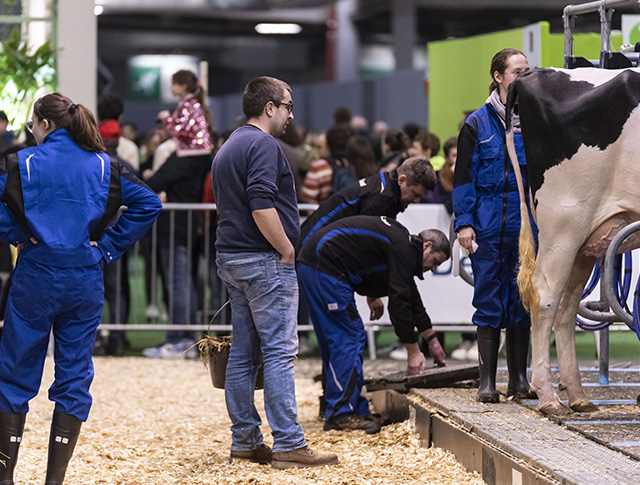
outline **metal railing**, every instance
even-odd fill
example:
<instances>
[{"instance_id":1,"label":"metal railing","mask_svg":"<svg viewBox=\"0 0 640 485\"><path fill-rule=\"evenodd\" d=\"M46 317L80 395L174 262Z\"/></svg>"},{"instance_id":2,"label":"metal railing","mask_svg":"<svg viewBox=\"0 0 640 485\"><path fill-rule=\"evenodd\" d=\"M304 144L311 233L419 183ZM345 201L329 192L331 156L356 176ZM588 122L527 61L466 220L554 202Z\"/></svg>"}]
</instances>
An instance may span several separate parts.
<instances>
[{"instance_id":1,"label":"metal railing","mask_svg":"<svg viewBox=\"0 0 640 485\"><path fill-rule=\"evenodd\" d=\"M215 271L213 241L216 204L190 204L168 203L163 205L163 224L169 224L168 239L159 230L157 221L144 239L139 242L130 251L133 257L128 261L121 259L108 266L115 266L115 287L111 290L115 296L105 293L105 300L110 301L113 308L108 308L104 315L111 315L99 327L99 331L231 331L230 309L223 310L212 322L213 317L228 298L224 284L211 272ZM196 294L188 298L196 297L198 304L196 318L191 322L189 304L185 305L185 313L182 317L183 324L175 324L171 319L176 291L172 284L176 271L184 271L187 278L197 279ZM137 312L122 310L123 304L127 308L123 281L135 281L139 286L141 277L148 280L146 295L149 305L166 310L168 319L153 317L142 317L144 321L136 320L143 312L139 311L140 302L136 300ZM375 332L394 330L391 323L382 321L369 322L365 321L364 325L366 333L370 359L376 359ZM472 331L476 328L471 322L455 324L434 322L434 331ZM186 259L190 264L182 265L176 262L175 249L178 244L177 239L186 237ZM318 207L313 204L299 204L301 222ZM176 219L186 212L187 221L186 234L179 235L175 231L186 226L176 225ZM169 255L164 275L159 257L162 248L166 248ZM298 331L313 331L310 321L298 324ZM143 257L145 261L143 274L133 274L130 269L139 271ZM138 290L135 297L140 298Z\"/></svg>"},{"instance_id":2,"label":"metal railing","mask_svg":"<svg viewBox=\"0 0 640 485\"><path fill-rule=\"evenodd\" d=\"M150 330L231 331L231 324L228 311L221 311L215 322L210 320L228 299L226 288L215 273L215 259L212 241L215 229L212 222L216 208L216 204L192 203L164 203L163 216L168 217L168 238L158 232L158 220L145 238L128 251L136 258L145 257L143 278L148 282L145 292L148 304L158 309L165 309L168 323L161 323L159 316L151 316L148 323L138 322L129 322L130 306L126 300L124 277L131 280L129 267L133 261L121 259L115 262L115 286L110 289L105 288L105 300L112 303L108 309L109 321L100 324L99 331ZM178 294L185 296L183 321L192 323L175 324L172 320ZM183 271L182 280L194 283L196 292L175 288L176 271ZM176 217L186 212L186 234L176 234ZM184 247L186 265L176 264L176 249L179 245ZM299 204L302 219L317 208L315 204ZM193 298L197 303L196 320L192 318ZM301 324L299 330L313 330L312 324ZM186 236L185 246L176 241ZM214 306L211 301L220 303ZM163 251L167 257L162 257Z\"/></svg>"},{"instance_id":3,"label":"metal railing","mask_svg":"<svg viewBox=\"0 0 640 485\"><path fill-rule=\"evenodd\" d=\"M564 41L564 68L587 67L601 67L607 69L637 66L638 62L638 53L625 53L611 52L611 22L614 9L616 8L640 4L640 0L600 0L582 4L566 6L563 11ZM574 40L573 33L577 16L596 12L600 14L601 34L601 51L599 60L590 60L574 56Z\"/></svg>"}]
</instances>

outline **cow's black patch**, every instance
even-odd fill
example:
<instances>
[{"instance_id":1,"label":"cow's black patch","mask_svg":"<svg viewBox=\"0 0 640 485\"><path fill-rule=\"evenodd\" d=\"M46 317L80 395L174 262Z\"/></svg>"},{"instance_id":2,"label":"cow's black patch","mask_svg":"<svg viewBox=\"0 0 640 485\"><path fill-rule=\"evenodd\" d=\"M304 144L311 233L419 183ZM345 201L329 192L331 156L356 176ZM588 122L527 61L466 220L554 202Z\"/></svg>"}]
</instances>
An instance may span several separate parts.
<instances>
[{"instance_id":1,"label":"cow's black patch","mask_svg":"<svg viewBox=\"0 0 640 485\"><path fill-rule=\"evenodd\" d=\"M628 70L623 72L597 87L585 81L572 81L566 73L550 69L538 69L522 74L512 83L509 94L507 113L515 98L522 128L523 140L531 186L534 194L542 185L544 171L575 155L582 144L603 150L618 139L630 114L640 103L640 73Z\"/></svg>"}]
</instances>

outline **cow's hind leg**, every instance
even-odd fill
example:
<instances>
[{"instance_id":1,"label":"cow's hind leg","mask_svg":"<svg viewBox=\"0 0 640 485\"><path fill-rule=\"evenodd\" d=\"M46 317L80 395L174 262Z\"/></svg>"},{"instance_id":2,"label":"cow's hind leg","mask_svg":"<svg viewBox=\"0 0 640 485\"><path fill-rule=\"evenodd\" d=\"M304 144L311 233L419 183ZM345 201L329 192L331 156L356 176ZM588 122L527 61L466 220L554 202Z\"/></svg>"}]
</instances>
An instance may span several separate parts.
<instances>
[{"instance_id":1,"label":"cow's hind leg","mask_svg":"<svg viewBox=\"0 0 640 485\"><path fill-rule=\"evenodd\" d=\"M537 265L533 277L533 283L539 294L540 298L539 311L532 313L532 373L531 386L538 396L538 409L545 415L563 416L573 412L560 401L553 387L550 362L549 347L550 336L564 289L572 271L575 253L554 250L544 247L541 237L541 243L538 253Z\"/></svg>"},{"instance_id":2,"label":"cow's hind leg","mask_svg":"<svg viewBox=\"0 0 640 485\"><path fill-rule=\"evenodd\" d=\"M575 352L575 330L577 310L585 284L591 273L595 262L595 258L578 254L572 272L563 294L558 311L556 320L554 324L560 372L560 380L568 395L570 408L577 412L594 412L599 409L589 401L582 388L580 374Z\"/></svg>"},{"instance_id":3,"label":"cow's hind leg","mask_svg":"<svg viewBox=\"0 0 640 485\"><path fill-rule=\"evenodd\" d=\"M531 387L538 396L538 408L543 414L552 415L565 415L570 413L569 409L561 403L553 388L550 366L549 345L553 319L552 310L558 307L556 302L555 306L547 305L543 304L538 317L532 316L532 370ZM542 296L540 301L545 301ZM551 315L544 315L548 313Z\"/></svg>"}]
</instances>

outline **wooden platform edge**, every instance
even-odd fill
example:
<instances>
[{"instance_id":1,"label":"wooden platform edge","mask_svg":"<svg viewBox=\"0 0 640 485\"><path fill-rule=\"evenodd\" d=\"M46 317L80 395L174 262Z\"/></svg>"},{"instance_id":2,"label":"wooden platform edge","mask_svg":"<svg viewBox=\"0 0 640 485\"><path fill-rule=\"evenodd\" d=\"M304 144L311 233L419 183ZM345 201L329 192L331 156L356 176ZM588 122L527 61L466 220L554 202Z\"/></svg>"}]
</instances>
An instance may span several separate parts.
<instances>
[{"instance_id":1,"label":"wooden platform edge","mask_svg":"<svg viewBox=\"0 0 640 485\"><path fill-rule=\"evenodd\" d=\"M387 423L396 422L410 419L423 447L435 446L453 453L458 461L469 471L479 472L487 485L530 485L556 484L574 485L564 480L557 480L542 468L537 467L534 463L528 462L510 454L505 450L466 429L458 422L443 415L435 409L429 407L427 403L422 402L415 396L390 390L373 391L369 396L376 411L384 416Z\"/></svg>"}]
</instances>

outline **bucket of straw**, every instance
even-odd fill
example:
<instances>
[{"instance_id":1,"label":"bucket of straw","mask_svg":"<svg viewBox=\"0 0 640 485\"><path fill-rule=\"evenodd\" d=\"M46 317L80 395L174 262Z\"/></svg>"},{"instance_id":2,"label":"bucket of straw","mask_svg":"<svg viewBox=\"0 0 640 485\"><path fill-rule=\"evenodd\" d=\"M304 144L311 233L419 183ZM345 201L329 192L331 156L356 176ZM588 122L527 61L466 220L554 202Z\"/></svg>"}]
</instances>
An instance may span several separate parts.
<instances>
[{"instance_id":1,"label":"bucket of straw","mask_svg":"<svg viewBox=\"0 0 640 485\"><path fill-rule=\"evenodd\" d=\"M209 368L213 386L214 388L225 389L226 371L232 339L230 336L214 337L207 335L197 343L205 366ZM263 389L263 382L264 380L262 363L258 370L256 378L256 389Z\"/></svg>"},{"instance_id":2,"label":"bucket of straw","mask_svg":"<svg viewBox=\"0 0 640 485\"><path fill-rule=\"evenodd\" d=\"M209 368L212 381L214 388L225 389L226 371L232 340L232 336L214 337L207 335L197 343L204 365ZM262 363L257 372L255 389L263 389L264 376ZM215 314L212 318L209 324L209 328L218 315L229 303L228 300Z\"/></svg>"}]
</instances>

